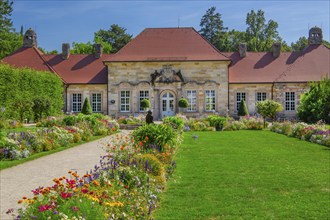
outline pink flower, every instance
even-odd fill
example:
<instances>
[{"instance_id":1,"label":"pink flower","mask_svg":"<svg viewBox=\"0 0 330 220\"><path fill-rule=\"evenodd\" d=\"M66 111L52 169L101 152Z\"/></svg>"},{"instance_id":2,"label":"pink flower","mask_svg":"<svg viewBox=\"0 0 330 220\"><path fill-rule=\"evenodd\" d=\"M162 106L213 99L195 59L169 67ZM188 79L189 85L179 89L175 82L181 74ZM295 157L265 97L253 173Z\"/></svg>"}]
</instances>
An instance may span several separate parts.
<instances>
[{"instance_id":1,"label":"pink flower","mask_svg":"<svg viewBox=\"0 0 330 220\"><path fill-rule=\"evenodd\" d=\"M79 211L79 208L75 206L72 206L72 210L75 212Z\"/></svg>"},{"instance_id":2,"label":"pink flower","mask_svg":"<svg viewBox=\"0 0 330 220\"><path fill-rule=\"evenodd\" d=\"M44 205L40 205L39 208L38 206L39 212L43 212L47 210L49 210L53 207L47 204L46 205L42 206Z\"/></svg>"},{"instance_id":3,"label":"pink flower","mask_svg":"<svg viewBox=\"0 0 330 220\"><path fill-rule=\"evenodd\" d=\"M67 193L63 192L62 191L61 196L63 199L70 198L72 195L72 193Z\"/></svg>"}]
</instances>

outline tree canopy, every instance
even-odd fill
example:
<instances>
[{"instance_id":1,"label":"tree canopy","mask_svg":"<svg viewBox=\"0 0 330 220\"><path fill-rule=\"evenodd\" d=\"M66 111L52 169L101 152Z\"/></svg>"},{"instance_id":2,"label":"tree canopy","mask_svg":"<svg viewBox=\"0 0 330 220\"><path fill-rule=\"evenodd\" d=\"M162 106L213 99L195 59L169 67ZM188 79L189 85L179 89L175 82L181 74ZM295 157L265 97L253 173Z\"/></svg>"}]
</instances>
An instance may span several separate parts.
<instances>
[{"instance_id":1,"label":"tree canopy","mask_svg":"<svg viewBox=\"0 0 330 220\"><path fill-rule=\"evenodd\" d=\"M98 39L100 41L105 42L111 45L112 47L111 51L112 53L116 53L118 51L123 47L129 42L132 40L132 35L126 33L126 29L116 24L112 24L109 29L110 30L105 30L101 29L94 34L94 39Z\"/></svg>"},{"instance_id":2,"label":"tree canopy","mask_svg":"<svg viewBox=\"0 0 330 220\"><path fill-rule=\"evenodd\" d=\"M0 0L0 53L0 59L10 54L14 51L21 47L23 43L22 40L22 35L19 34L15 32L13 26L12 21L10 17L13 10L12 6L14 2L7 0Z\"/></svg>"},{"instance_id":3,"label":"tree canopy","mask_svg":"<svg viewBox=\"0 0 330 220\"><path fill-rule=\"evenodd\" d=\"M310 123L314 123L321 120L329 124L330 122L330 79L327 77L322 80L318 82L310 82L310 90L305 93L301 96L300 103L298 110L298 115L300 119L306 122Z\"/></svg>"},{"instance_id":4,"label":"tree canopy","mask_svg":"<svg viewBox=\"0 0 330 220\"><path fill-rule=\"evenodd\" d=\"M225 39L225 34L228 28L224 27L223 22L221 18L221 14L217 12L216 11L216 7L213 6L207 10L205 16L204 14L202 18L200 24L201 30L200 28L199 33L218 49L220 50L224 49L222 45L224 45L223 43Z\"/></svg>"}]
</instances>

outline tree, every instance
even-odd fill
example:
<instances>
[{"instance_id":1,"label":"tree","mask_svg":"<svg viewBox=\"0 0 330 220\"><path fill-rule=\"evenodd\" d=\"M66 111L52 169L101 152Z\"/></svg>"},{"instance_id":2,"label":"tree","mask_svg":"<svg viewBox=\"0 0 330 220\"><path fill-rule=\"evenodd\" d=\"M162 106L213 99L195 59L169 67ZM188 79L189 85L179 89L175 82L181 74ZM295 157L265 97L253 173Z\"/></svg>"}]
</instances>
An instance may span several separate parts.
<instances>
[{"instance_id":1,"label":"tree","mask_svg":"<svg viewBox=\"0 0 330 220\"><path fill-rule=\"evenodd\" d=\"M72 48L70 51L71 54L93 54L95 51L94 45L89 41L86 43L81 43L73 42L72 44ZM102 45L102 47L103 53L110 54L112 49L112 47L109 43L102 41L102 39L96 36L94 40L94 43L97 43Z\"/></svg>"},{"instance_id":2,"label":"tree","mask_svg":"<svg viewBox=\"0 0 330 220\"><path fill-rule=\"evenodd\" d=\"M143 108L145 110L149 108L150 108L150 101L148 99L145 99L141 100L140 104L141 108Z\"/></svg>"},{"instance_id":3,"label":"tree","mask_svg":"<svg viewBox=\"0 0 330 220\"><path fill-rule=\"evenodd\" d=\"M21 47L23 43L22 40L22 36L14 31L10 17L13 10L12 7L13 3L12 1L4 0L0 0L0 59L10 54L14 51Z\"/></svg>"},{"instance_id":4,"label":"tree","mask_svg":"<svg viewBox=\"0 0 330 220\"><path fill-rule=\"evenodd\" d=\"M314 123L320 120L322 120L328 124L330 124L330 79L327 77L318 82L312 82L308 85L310 85L310 90L305 93L301 96L300 102L300 106L298 108L298 115L300 119L306 122L310 123Z\"/></svg>"},{"instance_id":5,"label":"tree","mask_svg":"<svg viewBox=\"0 0 330 220\"><path fill-rule=\"evenodd\" d=\"M257 111L259 115L260 113L263 117L264 121L264 128L266 124L266 118L269 117L273 121L277 113L283 110L283 106L279 103L275 101L271 100L264 100L266 101L261 101L256 103Z\"/></svg>"},{"instance_id":6,"label":"tree","mask_svg":"<svg viewBox=\"0 0 330 220\"><path fill-rule=\"evenodd\" d=\"M264 13L262 10L258 10L257 13L252 10L247 14L246 23L248 26L246 30L246 37L248 49L250 51L258 51L256 52L265 51L270 51L273 43L276 42L282 42L282 40L279 36L277 29L278 27L278 23L272 20L269 20L267 24L266 21Z\"/></svg>"},{"instance_id":7,"label":"tree","mask_svg":"<svg viewBox=\"0 0 330 220\"><path fill-rule=\"evenodd\" d=\"M84 101L83 107L81 113L87 115L91 115L92 113L92 109L89 101L87 97L86 97Z\"/></svg>"},{"instance_id":8,"label":"tree","mask_svg":"<svg viewBox=\"0 0 330 220\"><path fill-rule=\"evenodd\" d=\"M13 30L12 26L12 22L10 18L8 17L10 17L13 10L12 6L13 4L12 0L11 2L7 0L0 0L0 32L9 32Z\"/></svg>"},{"instance_id":9,"label":"tree","mask_svg":"<svg viewBox=\"0 0 330 220\"><path fill-rule=\"evenodd\" d=\"M126 29L117 25L118 24L112 24L109 30L105 30L101 29L94 34L94 39L97 39L103 42L105 42L111 45L112 47L111 53L115 53L118 51L123 47L129 42L131 41L132 37L133 36L126 33Z\"/></svg>"},{"instance_id":10,"label":"tree","mask_svg":"<svg viewBox=\"0 0 330 220\"><path fill-rule=\"evenodd\" d=\"M293 51L302 51L307 47L308 43L308 39L305 37L300 37L295 43L291 43L291 48L292 46Z\"/></svg>"},{"instance_id":11,"label":"tree","mask_svg":"<svg viewBox=\"0 0 330 220\"><path fill-rule=\"evenodd\" d=\"M239 44L242 43L246 42L246 33L234 29L224 33L224 37L221 39L223 40L222 45L223 45L221 51L226 52L228 52L237 51L239 47Z\"/></svg>"},{"instance_id":12,"label":"tree","mask_svg":"<svg viewBox=\"0 0 330 220\"><path fill-rule=\"evenodd\" d=\"M225 42L225 36L224 36L228 28L227 28L223 26L223 22L221 19L221 14L217 12L216 11L216 7L213 6L207 10L205 16L204 14L202 18L200 24L201 30L200 28L199 33L218 49L218 50L223 51L225 45L221 43Z\"/></svg>"},{"instance_id":13,"label":"tree","mask_svg":"<svg viewBox=\"0 0 330 220\"><path fill-rule=\"evenodd\" d=\"M58 54L58 51L57 50L47 51L46 49L39 47L38 48L42 53L47 54Z\"/></svg>"},{"instance_id":14,"label":"tree","mask_svg":"<svg viewBox=\"0 0 330 220\"><path fill-rule=\"evenodd\" d=\"M245 116L249 115L248 110L246 104L244 100L243 99L240 103L238 111L238 116Z\"/></svg>"}]
</instances>

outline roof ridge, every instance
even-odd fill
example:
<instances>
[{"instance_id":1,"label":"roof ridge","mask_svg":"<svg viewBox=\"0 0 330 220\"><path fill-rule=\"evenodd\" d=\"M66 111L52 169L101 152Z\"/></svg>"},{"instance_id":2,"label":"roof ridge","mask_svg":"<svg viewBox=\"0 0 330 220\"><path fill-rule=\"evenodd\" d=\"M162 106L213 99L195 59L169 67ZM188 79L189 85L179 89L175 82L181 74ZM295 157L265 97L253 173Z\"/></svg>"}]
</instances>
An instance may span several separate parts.
<instances>
[{"instance_id":1,"label":"roof ridge","mask_svg":"<svg viewBox=\"0 0 330 220\"><path fill-rule=\"evenodd\" d=\"M219 53L231 61L231 59L224 54L219 50L212 44L203 36L194 28L192 28L198 35L198 36L202 37L202 39L206 41L209 45Z\"/></svg>"},{"instance_id":2,"label":"roof ridge","mask_svg":"<svg viewBox=\"0 0 330 220\"><path fill-rule=\"evenodd\" d=\"M57 72L46 60L42 57L43 53L41 54L39 50L37 49L39 48L34 47L33 48L38 55L50 70L55 74L65 83L67 82L57 73Z\"/></svg>"}]
</instances>

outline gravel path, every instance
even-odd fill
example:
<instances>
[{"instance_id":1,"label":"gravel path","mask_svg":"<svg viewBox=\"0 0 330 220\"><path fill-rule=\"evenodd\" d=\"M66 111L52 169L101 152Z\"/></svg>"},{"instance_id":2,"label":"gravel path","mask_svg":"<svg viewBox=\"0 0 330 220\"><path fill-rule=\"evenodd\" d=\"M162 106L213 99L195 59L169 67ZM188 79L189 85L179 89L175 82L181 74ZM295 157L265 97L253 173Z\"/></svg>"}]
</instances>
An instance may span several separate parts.
<instances>
[{"instance_id":1,"label":"gravel path","mask_svg":"<svg viewBox=\"0 0 330 220\"><path fill-rule=\"evenodd\" d=\"M11 219L11 216L6 215L6 211L10 208L16 209L22 206L16 202L24 196L32 197L32 193L31 190L41 186L49 186L53 185L52 179L63 176L68 176L68 171L70 170L77 171L79 175L84 174L98 164L101 156L106 152L101 148L102 144L107 143L115 136L113 135L107 137L72 148L25 163L11 168L5 169L0 171L0 191L1 195L0 200L0 208L1 214L0 219L3 220ZM130 131L122 131L121 134L126 134Z\"/></svg>"}]
</instances>

